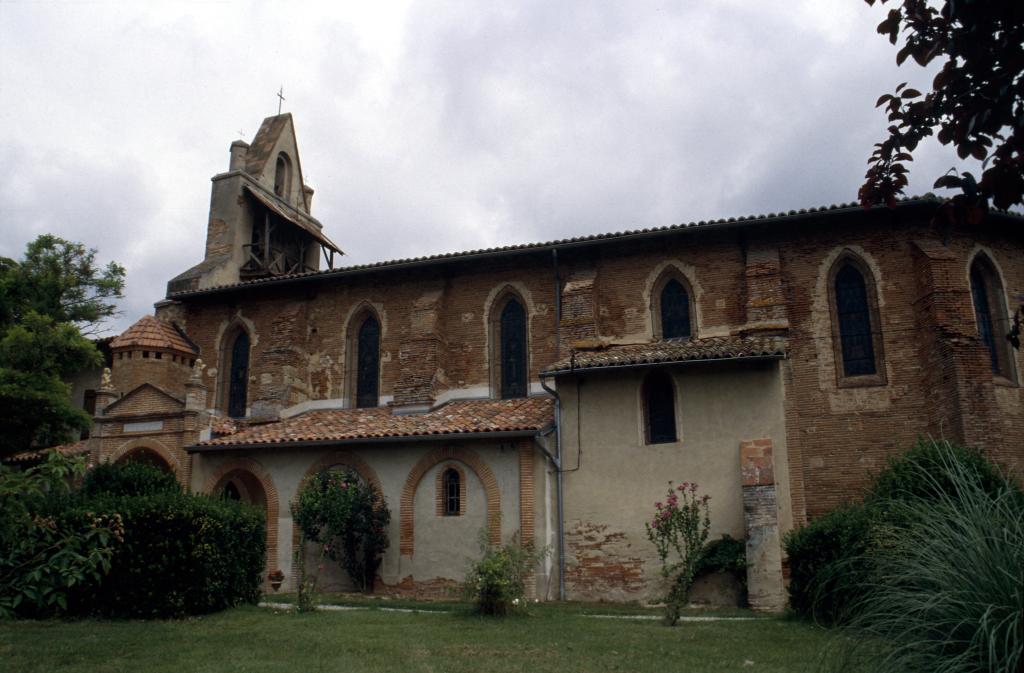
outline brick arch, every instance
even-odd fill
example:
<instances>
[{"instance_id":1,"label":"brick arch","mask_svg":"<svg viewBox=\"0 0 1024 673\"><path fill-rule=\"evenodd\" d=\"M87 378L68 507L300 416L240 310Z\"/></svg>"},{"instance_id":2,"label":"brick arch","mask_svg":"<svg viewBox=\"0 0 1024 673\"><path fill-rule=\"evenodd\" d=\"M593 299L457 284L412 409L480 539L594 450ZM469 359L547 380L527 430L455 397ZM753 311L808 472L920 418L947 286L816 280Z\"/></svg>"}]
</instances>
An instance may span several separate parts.
<instances>
[{"instance_id":1,"label":"brick arch","mask_svg":"<svg viewBox=\"0 0 1024 673\"><path fill-rule=\"evenodd\" d=\"M383 497L383 489L378 476L373 468L358 455L349 451L336 451L323 457L308 468L300 481L296 494L309 479L323 470L339 465L343 465L354 469L377 493ZM297 550L301 543L301 532L299 526L293 522L292 529L292 549ZM291 577L292 585L297 587L298 575L298 563L293 563Z\"/></svg>"},{"instance_id":2,"label":"brick arch","mask_svg":"<svg viewBox=\"0 0 1024 673\"><path fill-rule=\"evenodd\" d=\"M410 556L414 554L414 500L417 487L425 474L438 464L448 460L461 462L473 472L483 484L486 496L488 535L491 544L500 544L501 539L500 518L501 507L500 498L500 491L496 477L484 461L474 452L467 449L451 447L443 447L428 454L419 460L409 473L402 491L400 506L400 554Z\"/></svg>"},{"instance_id":3,"label":"brick arch","mask_svg":"<svg viewBox=\"0 0 1024 673\"><path fill-rule=\"evenodd\" d=\"M213 495L232 473L239 472L245 472L251 475L259 484L263 490L266 503L266 521L267 571L277 570L278 563L277 554L278 532L279 499L276 487L271 476L259 462L246 458L230 459L221 465L207 481L203 490L206 494Z\"/></svg>"},{"instance_id":4,"label":"brick arch","mask_svg":"<svg viewBox=\"0 0 1024 673\"><path fill-rule=\"evenodd\" d=\"M156 439L150 438L139 438L126 442L113 451L106 459L109 463L115 463L121 460L134 451L145 449L156 454L167 463L172 473L182 485L187 487L186 478L180 462L175 455L173 451Z\"/></svg>"},{"instance_id":5,"label":"brick arch","mask_svg":"<svg viewBox=\"0 0 1024 673\"><path fill-rule=\"evenodd\" d=\"M300 488L308 479L324 470L335 466L342 465L352 468L379 494L383 497L383 491L380 480L373 468L358 455L349 451L337 451L323 457L307 469L300 483Z\"/></svg>"}]
</instances>

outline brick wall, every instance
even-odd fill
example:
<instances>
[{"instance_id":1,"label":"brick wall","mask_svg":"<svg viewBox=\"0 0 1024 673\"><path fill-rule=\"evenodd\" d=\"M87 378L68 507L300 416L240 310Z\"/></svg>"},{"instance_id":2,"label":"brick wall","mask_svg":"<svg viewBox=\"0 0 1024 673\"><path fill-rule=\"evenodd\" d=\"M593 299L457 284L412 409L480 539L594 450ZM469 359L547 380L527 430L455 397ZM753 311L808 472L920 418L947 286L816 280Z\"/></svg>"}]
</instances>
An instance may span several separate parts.
<instances>
[{"instance_id":1,"label":"brick wall","mask_svg":"<svg viewBox=\"0 0 1024 673\"><path fill-rule=\"evenodd\" d=\"M650 289L668 264L687 277L694 293L696 337L764 330L781 331L790 337L791 358L783 365L794 518L813 517L856 495L890 454L927 434L981 444L1006 464L1024 464L1024 402L1020 387L994 383L973 323L967 269L969 257L980 245L993 256L1010 298L1024 293L1024 242L1018 231L990 224L964 231L936 232L928 223L928 214L848 212L719 231L690 231L647 241L617 242L559 252L558 273L562 287L562 321L558 326L554 301L556 282L550 251L477 261L451 261L410 269L382 270L277 287L268 286L193 299L174 309L207 363L208 407L223 404L221 343L230 325L242 320L253 330L250 405L272 411L310 399L340 398L346 395L347 319L364 304L374 306L381 318L381 396L398 404L432 403L453 395L487 396L491 388L489 308L504 290L522 296L529 318L531 381L581 338L629 344L651 338ZM885 381L880 385L849 388L839 386L826 276L832 261L846 250L861 258L875 280L883 344Z\"/></svg>"}]
</instances>

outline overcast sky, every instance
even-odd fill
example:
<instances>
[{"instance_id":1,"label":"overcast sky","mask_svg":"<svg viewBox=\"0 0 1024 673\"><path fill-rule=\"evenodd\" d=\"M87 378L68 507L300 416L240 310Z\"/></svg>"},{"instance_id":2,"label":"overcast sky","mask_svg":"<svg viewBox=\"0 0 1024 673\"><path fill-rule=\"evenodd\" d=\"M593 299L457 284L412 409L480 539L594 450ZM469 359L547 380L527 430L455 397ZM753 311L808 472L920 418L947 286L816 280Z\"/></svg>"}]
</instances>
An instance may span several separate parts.
<instances>
[{"instance_id":1,"label":"overcast sky","mask_svg":"<svg viewBox=\"0 0 1024 673\"><path fill-rule=\"evenodd\" d=\"M164 294L166 281L202 259L212 176L227 169L229 144L240 136L250 142L262 119L277 112L279 86L294 117L305 179L316 190L312 211L347 254L348 264L854 201L874 142L881 140L887 122L873 102L904 79L926 90L931 76L910 62L897 69L894 48L873 30L888 8L869 7L861 0L709 0L705 2L331 2L321 3L0 1L0 255L20 258L26 242L47 231L99 249L102 260L119 260L128 270L124 315L112 328L121 329L148 312ZM956 162L952 151L930 142L915 154L909 193L930 192L933 180Z\"/></svg>"}]
</instances>

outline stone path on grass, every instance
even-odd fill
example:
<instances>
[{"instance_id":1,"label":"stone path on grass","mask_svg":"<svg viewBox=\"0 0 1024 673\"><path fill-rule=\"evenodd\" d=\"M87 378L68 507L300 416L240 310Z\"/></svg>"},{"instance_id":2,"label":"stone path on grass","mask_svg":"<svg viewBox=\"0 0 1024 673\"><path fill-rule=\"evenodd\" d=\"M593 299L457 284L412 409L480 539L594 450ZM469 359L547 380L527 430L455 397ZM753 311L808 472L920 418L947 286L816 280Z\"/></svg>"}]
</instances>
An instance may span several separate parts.
<instances>
[{"instance_id":1,"label":"stone path on grass","mask_svg":"<svg viewBox=\"0 0 1024 673\"><path fill-rule=\"evenodd\" d=\"M425 614L450 614L451 611L442 609L432 610L370 606L349 606L325 604L316 606L316 610L331 611L347 611L376 610L388 612ZM680 616L679 622L711 622L734 621L755 621L768 619L764 617L753 617L687 616ZM660 620L664 617L657 615L617 615L583 614L584 617L601 619L642 620ZM294 609L295 605L290 603L260 602L259 607L281 610L289 610Z\"/></svg>"}]
</instances>

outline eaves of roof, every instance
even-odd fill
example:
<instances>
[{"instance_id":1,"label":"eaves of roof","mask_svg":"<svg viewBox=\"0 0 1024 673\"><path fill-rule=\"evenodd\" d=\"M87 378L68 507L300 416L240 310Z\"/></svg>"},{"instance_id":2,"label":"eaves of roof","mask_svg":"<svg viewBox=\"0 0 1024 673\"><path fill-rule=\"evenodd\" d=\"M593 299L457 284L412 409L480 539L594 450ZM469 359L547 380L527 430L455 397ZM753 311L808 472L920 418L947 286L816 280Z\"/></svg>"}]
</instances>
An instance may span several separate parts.
<instances>
[{"instance_id":1,"label":"eaves of roof","mask_svg":"<svg viewBox=\"0 0 1024 673\"><path fill-rule=\"evenodd\" d=\"M378 272L392 271L457 262L474 261L524 254L533 254L555 250L565 250L602 244L612 241L636 241L696 230L707 231L761 225L771 225L798 221L817 217L870 212L886 212L892 209L880 207L867 210L859 204L853 202L781 212L677 224L660 227L588 235L537 243L530 243L376 262L333 269L263 278L195 290L168 293L167 299L181 299L246 290L256 286L274 286L322 280ZM897 203L896 210L937 206L944 200L932 196L906 198ZM1018 220L1024 219L1021 214L1003 211L991 211L991 215L1008 217Z\"/></svg>"}]
</instances>

